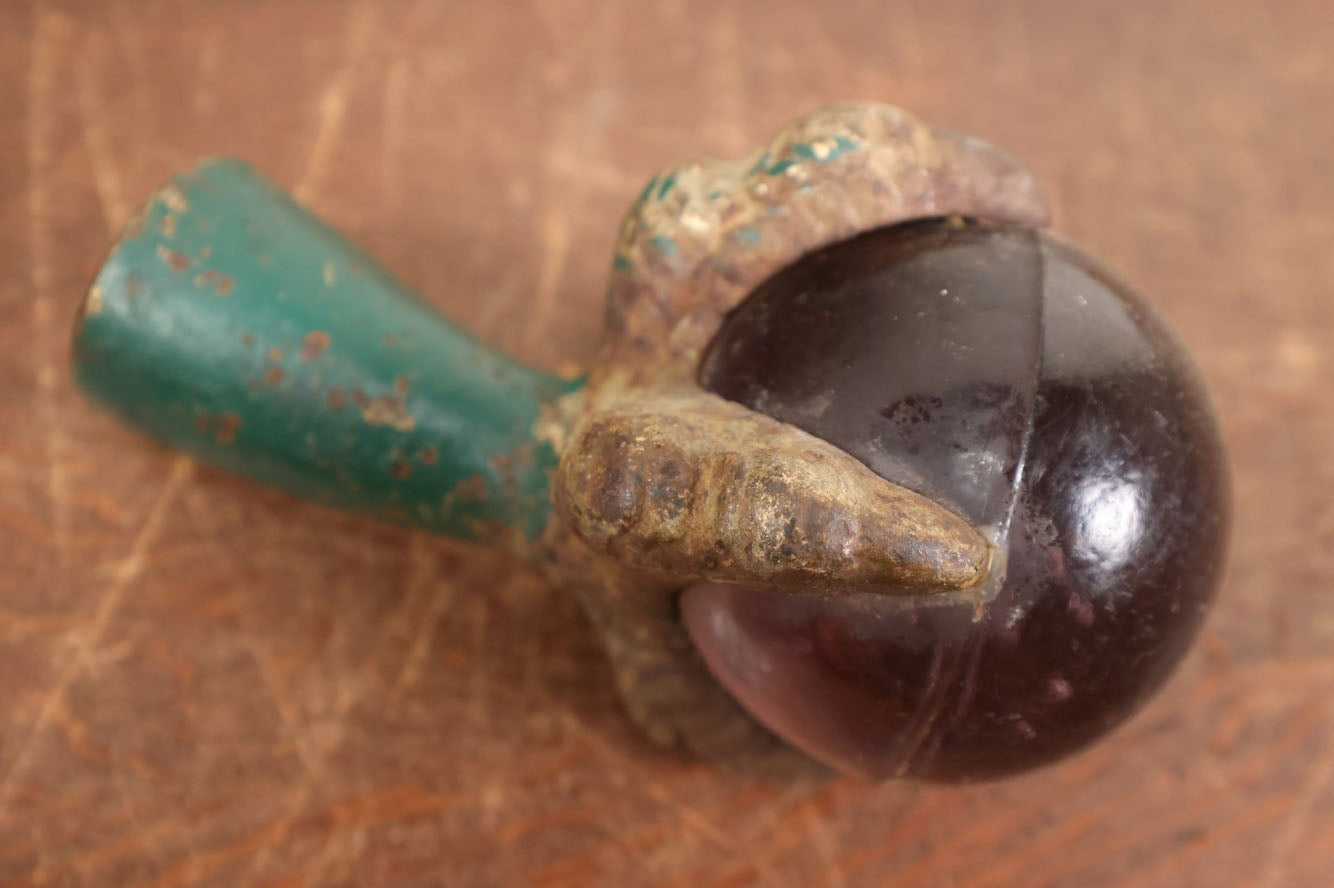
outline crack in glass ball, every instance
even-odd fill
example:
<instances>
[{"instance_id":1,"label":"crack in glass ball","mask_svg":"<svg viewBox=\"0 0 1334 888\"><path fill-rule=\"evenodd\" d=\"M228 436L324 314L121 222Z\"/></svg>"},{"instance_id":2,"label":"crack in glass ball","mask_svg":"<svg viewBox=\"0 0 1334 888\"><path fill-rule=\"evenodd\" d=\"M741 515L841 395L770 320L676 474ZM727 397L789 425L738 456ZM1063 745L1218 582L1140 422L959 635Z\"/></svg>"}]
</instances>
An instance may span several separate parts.
<instances>
[{"instance_id":1,"label":"crack in glass ball","mask_svg":"<svg viewBox=\"0 0 1334 888\"><path fill-rule=\"evenodd\" d=\"M856 594L789 594L773 589L706 583L685 589L680 604L685 627L711 672L755 718L797 747L842 770L878 779L898 776L955 782L1000 777L1052 762L1104 735L1135 712L1171 674L1199 629L1222 571L1229 512L1229 482L1222 442L1202 384L1180 344L1137 294L1081 252L1040 232L1009 226L934 220L873 231L804 256L760 286L725 321L700 364L703 388L816 435L853 455L881 476L924 495L962 515L989 539L995 555L983 598L933 589L888 589Z\"/></svg>"}]
</instances>

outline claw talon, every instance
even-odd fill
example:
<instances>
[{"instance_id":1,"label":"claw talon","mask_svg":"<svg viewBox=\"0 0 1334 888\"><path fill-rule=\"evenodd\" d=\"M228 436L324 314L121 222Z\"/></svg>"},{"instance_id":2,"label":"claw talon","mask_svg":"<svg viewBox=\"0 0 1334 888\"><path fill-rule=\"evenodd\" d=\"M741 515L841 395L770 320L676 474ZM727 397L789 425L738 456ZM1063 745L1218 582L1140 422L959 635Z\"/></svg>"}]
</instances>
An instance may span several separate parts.
<instances>
[{"instance_id":1,"label":"claw talon","mask_svg":"<svg viewBox=\"0 0 1334 888\"><path fill-rule=\"evenodd\" d=\"M927 498L883 479L845 452L798 429L705 392L684 392L603 409L578 428L557 472L556 507L582 542L632 568L722 582L759 583L814 592L881 587L886 590L963 589L976 586L987 571L990 549L984 538L963 519Z\"/></svg>"}]
</instances>

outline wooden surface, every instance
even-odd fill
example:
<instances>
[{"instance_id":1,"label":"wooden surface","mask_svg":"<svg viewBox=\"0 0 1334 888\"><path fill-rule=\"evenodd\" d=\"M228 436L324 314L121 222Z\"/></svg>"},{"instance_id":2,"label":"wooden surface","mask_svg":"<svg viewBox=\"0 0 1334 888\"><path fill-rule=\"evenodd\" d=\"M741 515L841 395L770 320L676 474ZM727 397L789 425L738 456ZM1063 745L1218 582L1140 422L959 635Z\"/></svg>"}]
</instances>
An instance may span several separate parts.
<instances>
[{"instance_id":1,"label":"wooden surface","mask_svg":"<svg viewBox=\"0 0 1334 888\"><path fill-rule=\"evenodd\" d=\"M1325 0L962 3L654 2L49 2L0 4L0 724L0 885L883 886L1328 886L1334 872L1334 242L1334 12ZM65 345L76 302L116 229L147 191L200 154L240 152L310 203L437 304L492 339L545 367L589 353L597 340L602 281L620 212L656 169L701 153L738 154L794 113L843 97L884 99L1010 147L1049 186L1060 226L1151 292L1196 355L1217 397L1236 468L1237 517L1231 567L1216 611L1185 669L1143 714L1089 754L1029 777L973 788L754 782L651 750L631 732L611 693L607 668L576 606L500 557L324 512L228 479L149 445L92 410L70 385Z\"/></svg>"}]
</instances>

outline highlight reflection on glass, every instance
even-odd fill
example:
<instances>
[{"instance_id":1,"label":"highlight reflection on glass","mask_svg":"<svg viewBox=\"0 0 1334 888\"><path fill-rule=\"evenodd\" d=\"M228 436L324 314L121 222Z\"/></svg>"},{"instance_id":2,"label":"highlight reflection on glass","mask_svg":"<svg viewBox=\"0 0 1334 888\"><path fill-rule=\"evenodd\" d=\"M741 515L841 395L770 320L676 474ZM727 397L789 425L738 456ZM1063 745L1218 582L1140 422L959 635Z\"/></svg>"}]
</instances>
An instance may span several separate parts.
<instances>
[{"instance_id":1,"label":"highlight reflection on glass","mask_svg":"<svg viewBox=\"0 0 1334 888\"><path fill-rule=\"evenodd\" d=\"M1112 568L1129 560L1138 548L1143 534L1144 520L1141 486L1135 480L1113 476L1093 478L1078 486L1075 491L1076 519L1074 556L1100 564L1104 569Z\"/></svg>"}]
</instances>

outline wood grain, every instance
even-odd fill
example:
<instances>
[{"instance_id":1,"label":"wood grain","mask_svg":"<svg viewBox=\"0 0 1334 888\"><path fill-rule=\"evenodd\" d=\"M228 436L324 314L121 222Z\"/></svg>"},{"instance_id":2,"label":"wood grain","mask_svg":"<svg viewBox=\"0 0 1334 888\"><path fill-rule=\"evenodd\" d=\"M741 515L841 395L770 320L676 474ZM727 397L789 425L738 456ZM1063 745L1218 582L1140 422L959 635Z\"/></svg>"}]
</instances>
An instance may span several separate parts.
<instances>
[{"instance_id":1,"label":"wood grain","mask_svg":"<svg viewBox=\"0 0 1334 888\"><path fill-rule=\"evenodd\" d=\"M0 709L0 885L391 885L676 886L1327 886L1334 869L1334 369L1334 11L1319 0L927 4L582 0L487 3L18 1L0 5ZM546 368L591 354L599 334L601 292L619 214L657 169L699 154L737 154L798 111L845 97L880 99L1009 147L1050 189L1059 226L1148 290L1196 354L1220 407L1237 474L1237 518L1230 572L1203 641L1180 675L1141 716L1088 754L1033 776L971 788L756 782L653 751L635 736L615 704L606 664L575 605L498 556L320 511L232 480L154 447L92 410L71 386L65 338L81 292L135 201L196 156L238 152L299 194L438 306L503 346Z\"/></svg>"}]
</instances>

